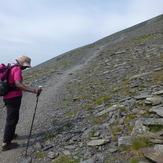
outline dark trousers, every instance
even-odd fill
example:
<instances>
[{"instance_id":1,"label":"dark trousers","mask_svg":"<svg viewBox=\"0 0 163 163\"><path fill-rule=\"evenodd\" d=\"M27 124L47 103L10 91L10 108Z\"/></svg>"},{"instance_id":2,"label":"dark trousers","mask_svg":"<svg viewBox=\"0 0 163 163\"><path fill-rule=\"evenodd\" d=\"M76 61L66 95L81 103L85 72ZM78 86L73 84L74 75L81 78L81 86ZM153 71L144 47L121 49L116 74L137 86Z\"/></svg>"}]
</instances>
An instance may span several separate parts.
<instances>
[{"instance_id":1,"label":"dark trousers","mask_svg":"<svg viewBox=\"0 0 163 163\"><path fill-rule=\"evenodd\" d=\"M4 143L10 143L13 139L15 133L17 122L18 124L19 116L19 111L21 103L21 97L14 97L16 98L4 99L5 106L6 104L7 111L7 115L5 128L3 140Z\"/></svg>"}]
</instances>

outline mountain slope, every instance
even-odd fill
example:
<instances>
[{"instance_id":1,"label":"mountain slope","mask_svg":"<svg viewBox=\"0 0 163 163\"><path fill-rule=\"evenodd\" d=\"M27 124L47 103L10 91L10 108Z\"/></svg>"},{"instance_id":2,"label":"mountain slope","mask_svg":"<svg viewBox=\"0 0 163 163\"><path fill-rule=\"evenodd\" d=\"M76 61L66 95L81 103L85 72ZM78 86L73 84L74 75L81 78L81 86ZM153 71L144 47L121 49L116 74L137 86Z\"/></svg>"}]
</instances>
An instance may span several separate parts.
<instances>
[{"instance_id":1,"label":"mountain slope","mask_svg":"<svg viewBox=\"0 0 163 163\"><path fill-rule=\"evenodd\" d=\"M54 58L29 70L24 73L25 83L34 86L43 85L43 91L40 97L29 153L32 157L34 162L57 162L56 159L60 162L77 162L86 160L85 162L116 162L124 163L139 152L130 146L121 149L120 138L127 138L132 134L135 123L139 118L146 117L160 118L160 116L153 114L149 114L149 110L154 107L152 103L147 104L146 97L153 97L152 94L163 90L163 38L163 14L157 17L137 25L104 38L94 43L71 51ZM19 135L24 135L23 139L27 137L35 102L35 97L31 98L31 94L26 93L23 99L23 103L21 111L21 119L17 130ZM18 139L22 148L12 151L15 160L21 160L20 153L24 152L25 140ZM11 152L8 152L4 154L0 153L0 159L8 158ZM162 102L158 102L156 106L162 108ZM0 120L3 123L4 118ZM6 160L8 163L12 160ZM163 98L159 95L159 99ZM5 111L1 111L3 115Z\"/></svg>"}]
</instances>

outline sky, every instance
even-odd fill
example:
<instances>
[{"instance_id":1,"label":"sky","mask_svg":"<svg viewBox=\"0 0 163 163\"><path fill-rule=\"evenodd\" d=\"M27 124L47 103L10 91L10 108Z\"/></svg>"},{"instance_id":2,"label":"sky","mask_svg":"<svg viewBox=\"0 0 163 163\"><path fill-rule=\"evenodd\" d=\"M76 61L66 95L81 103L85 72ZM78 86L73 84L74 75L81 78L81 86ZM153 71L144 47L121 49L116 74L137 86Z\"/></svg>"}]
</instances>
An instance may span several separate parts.
<instances>
[{"instance_id":1,"label":"sky","mask_svg":"<svg viewBox=\"0 0 163 163\"><path fill-rule=\"evenodd\" d=\"M31 66L35 66L61 54L82 46L92 43L112 34L137 24L157 16L163 14L163 0L0 0L0 62L6 64L14 61L22 55L28 55L32 60Z\"/></svg>"}]
</instances>

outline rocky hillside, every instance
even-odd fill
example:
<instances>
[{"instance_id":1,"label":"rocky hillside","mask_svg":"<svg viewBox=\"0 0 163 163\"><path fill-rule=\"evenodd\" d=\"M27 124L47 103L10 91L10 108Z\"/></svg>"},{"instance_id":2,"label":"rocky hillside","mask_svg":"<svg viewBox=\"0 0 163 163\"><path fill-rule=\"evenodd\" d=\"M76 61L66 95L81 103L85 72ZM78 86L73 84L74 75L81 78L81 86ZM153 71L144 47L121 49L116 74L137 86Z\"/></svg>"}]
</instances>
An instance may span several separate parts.
<instances>
[{"instance_id":1,"label":"rocky hillside","mask_svg":"<svg viewBox=\"0 0 163 163\"><path fill-rule=\"evenodd\" d=\"M43 85L43 92L40 97L39 105L39 110L37 114L31 144L29 150L29 154L32 158L32 162L37 163L110 163L150 163L154 162L158 163L162 163L163 153L163 71L163 14L157 17L112 35L102 39L92 44L68 52L24 72L25 83L32 87L39 85ZM25 129L19 129L23 132L29 128L30 121L24 121L31 113L21 114L23 118L20 121L20 126L25 126ZM26 106L32 105L27 99L31 97L25 93L23 106L25 112ZM22 159L25 149L23 146L19 153L18 162Z\"/></svg>"}]
</instances>

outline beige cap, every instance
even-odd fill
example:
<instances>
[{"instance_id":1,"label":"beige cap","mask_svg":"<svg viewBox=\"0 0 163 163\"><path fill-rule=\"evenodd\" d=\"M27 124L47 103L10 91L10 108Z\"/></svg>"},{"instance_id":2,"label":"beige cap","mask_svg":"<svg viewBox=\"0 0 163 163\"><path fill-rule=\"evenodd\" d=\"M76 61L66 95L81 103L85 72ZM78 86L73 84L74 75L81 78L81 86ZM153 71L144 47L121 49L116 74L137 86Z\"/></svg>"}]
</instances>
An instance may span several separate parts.
<instances>
[{"instance_id":1,"label":"beige cap","mask_svg":"<svg viewBox=\"0 0 163 163\"><path fill-rule=\"evenodd\" d=\"M15 60L22 66L31 67L30 62L31 64L31 59L27 56L23 55Z\"/></svg>"}]
</instances>

